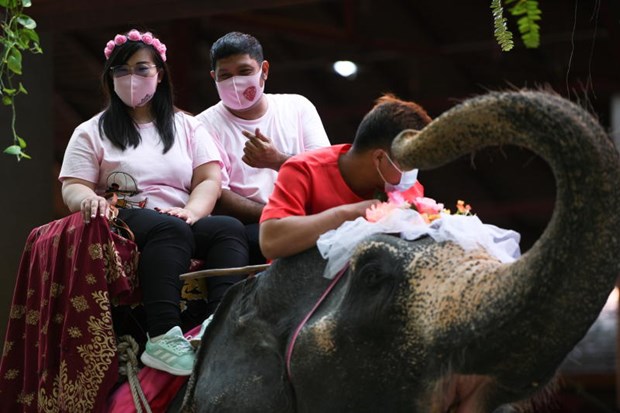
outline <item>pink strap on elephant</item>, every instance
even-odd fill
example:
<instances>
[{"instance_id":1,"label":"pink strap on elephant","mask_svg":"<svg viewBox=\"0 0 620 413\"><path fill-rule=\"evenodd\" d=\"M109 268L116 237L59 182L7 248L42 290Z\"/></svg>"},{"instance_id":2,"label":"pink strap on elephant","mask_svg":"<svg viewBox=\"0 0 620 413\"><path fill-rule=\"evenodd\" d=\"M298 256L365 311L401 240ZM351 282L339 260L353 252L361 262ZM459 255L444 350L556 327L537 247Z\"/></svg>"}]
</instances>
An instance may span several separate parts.
<instances>
[{"instance_id":1,"label":"pink strap on elephant","mask_svg":"<svg viewBox=\"0 0 620 413\"><path fill-rule=\"evenodd\" d=\"M291 359L294 346L297 338L301 330L307 322L311 316L315 313L318 308L341 278L348 268L349 267L348 262L338 273L333 279L321 296L319 298L313 307L302 320L298 326L295 330L291 339L287 347L286 356L286 364L287 376L292 383L292 376L290 366Z\"/></svg>"}]
</instances>

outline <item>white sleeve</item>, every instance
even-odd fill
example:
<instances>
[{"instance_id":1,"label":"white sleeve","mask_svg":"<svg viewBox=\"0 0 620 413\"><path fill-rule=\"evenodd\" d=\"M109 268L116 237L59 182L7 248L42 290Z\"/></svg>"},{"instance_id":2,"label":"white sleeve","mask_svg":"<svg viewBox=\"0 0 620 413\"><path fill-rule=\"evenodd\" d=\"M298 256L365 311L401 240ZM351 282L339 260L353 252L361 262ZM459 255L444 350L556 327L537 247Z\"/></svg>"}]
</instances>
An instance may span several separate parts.
<instances>
[{"instance_id":1,"label":"white sleeve","mask_svg":"<svg viewBox=\"0 0 620 413\"><path fill-rule=\"evenodd\" d=\"M302 97L301 113L300 115L302 123L304 151L306 151L323 147L326 147L331 145L319 115L314 105L306 98Z\"/></svg>"},{"instance_id":2,"label":"white sleeve","mask_svg":"<svg viewBox=\"0 0 620 413\"><path fill-rule=\"evenodd\" d=\"M67 178L75 178L82 179L97 184L99 180L99 172L103 152L99 134L81 125L73 132L65 151L59 176L59 180L62 181Z\"/></svg>"}]
</instances>

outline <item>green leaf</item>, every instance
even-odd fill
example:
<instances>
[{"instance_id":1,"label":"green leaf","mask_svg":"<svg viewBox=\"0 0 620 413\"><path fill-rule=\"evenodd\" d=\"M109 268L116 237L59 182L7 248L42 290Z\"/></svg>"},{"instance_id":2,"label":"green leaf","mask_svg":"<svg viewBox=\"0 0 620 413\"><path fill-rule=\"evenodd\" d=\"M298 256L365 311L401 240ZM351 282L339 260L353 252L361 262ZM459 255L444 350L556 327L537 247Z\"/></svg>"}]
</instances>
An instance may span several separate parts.
<instances>
[{"instance_id":1,"label":"green leaf","mask_svg":"<svg viewBox=\"0 0 620 413\"><path fill-rule=\"evenodd\" d=\"M7 64L9 69L13 72L20 75L22 74L22 55L20 51L15 48L10 50L9 55L7 59Z\"/></svg>"},{"instance_id":2,"label":"green leaf","mask_svg":"<svg viewBox=\"0 0 620 413\"><path fill-rule=\"evenodd\" d=\"M28 92L25 88L21 82L20 81L18 88L18 93L27 94L28 94Z\"/></svg>"},{"instance_id":3,"label":"green leaf","mask_svg":"<svg viewBox=\"0 0 620 413\"><path fill-rule=\"evenodd\" d=\"M21 148L17 145L11 145L4 150L4 153L11 155L14 155L19 156L22 152L21 153Z\"/></svg>"},{"instance_id":4,"label":"green leaf","mask_svg":"<svg viewBox=\"0 0 620 413\"><path fill-rule=\"evenodd\" d=\"M32 159L31 156L30 156L27 154L23 152L21 152L20 156L23 158L28 159Z\"/></svg>"},{"instance_id":5,"label":"green leaf","mask_svg":"<svg viewBox=\"0 0 620 413\"><path fill-rule=\"evenodd\" d=\"M508 29L506 23L507 19L503 15L503 8L500 0L492 0L491 8L494 20L494 33L496 40L500 46L502 51L509 51L513 48L514 44L512 39L513 37L512 33Z\"/></svg>"},{"instance_id":6,"label":"green leaf","mask_svg":"<svg viewBox=\"0 0 620 413\"><path fill-rule=\"evenodd\" d=\"M28 16L23 14L19 16L16 19L19 24L21 24L24 28L29 29L35 29L37 25L36 24L35 20Z\"/></svg>"},{"instance_id":7,"label":"green leaf","mask_svg":"<svg viewBox=\"0 0 620 413\"><path fill-rule=\"evenodd\" d=\"M19 145L21 149L25 149L27 146L27 144L25 140L18 136L16 136L16 137L18 141L18 145Z\"/></svg>"},{"instance_id":8,"label":"green leaf","mask_svg":"<svg viewBox=\"0 0 620 413\"><path fill-rule=\"evenodd\" d=\"M2 93L8 96L14 96L16 94L17 90L15 89L4 88L3 90L2 88Z\"/></svg>"},{"instance_id":9,"label":"green leaf","mask_svg":"<svg viewBox=\"0 0 620 413\"><path fill-rule=\"evenodd\" d=\"M6 8L8 5L9 0L0 0L0 6L1 6Z\"/></svg>"},{"instance_id":10,"label":"green leaf","mask_svg":"<svg viewBox=\"0 0 620 413\"><path fill-rule=\"evenodd\" d=\"M4 95L2 98L2 103L7 106L12 105L13 101L13 100L10 96Z\"/></svg>"},{"instance_id":11,"label":"green leaf","mask_svg":"<svg viewBox=\"0 0 620 413\"><path fill-rule=\"evenodd\" d=\"M541 12L537 0L519 0L510 10L511 14L516 17L520 16L517 22L522 41L527 48L537 48L540 44L540 34L539 32L540 26L535 22L541 20Z\"/></svg>"},{"instance_id":12,"label":"green leaf","mask_svg":"<svg viewBox=\"0 0 620 413\"><path fill-rule=\"evenodd\" d=\"M31 7L31 4L32 6L31 0L22 0L22 3L23 7Z\"/></svg>"},{"instance_id":13,"label":"green leaf","mask_svg":"<svg viewBox=\"0 0 620 413\"><path fill-rule=\"evenodd\" d=\"M23 29L22 31L21 29L22 38L26 38L36 43L40 43L39 35L37 34L35 30L31 29Z\"/></svg>"}]
</instances>

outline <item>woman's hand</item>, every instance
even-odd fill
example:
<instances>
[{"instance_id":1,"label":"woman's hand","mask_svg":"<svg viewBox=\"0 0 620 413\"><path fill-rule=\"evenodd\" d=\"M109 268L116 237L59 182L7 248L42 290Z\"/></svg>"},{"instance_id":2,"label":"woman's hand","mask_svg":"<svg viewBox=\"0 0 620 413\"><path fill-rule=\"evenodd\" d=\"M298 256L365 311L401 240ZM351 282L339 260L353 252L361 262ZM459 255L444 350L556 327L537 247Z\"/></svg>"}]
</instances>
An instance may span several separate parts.
<instances>
[{"instance_id":1,"label":"woman's hand","mask_svg":"<svg viewBox=\"0 0 620 413\"><path fill-rule=\"evenodd\" d=\"M169 215L178 217L184 220L187 224L191 225L195 223L199 218L191 211L184 208L174 207L172 208L155 208L155 210L161 213Z\"/></svg>"},{"instance_id":2,"label":"woman's hand","mask_svg":"<svg viewBox=\"0 0 620 413\"><path fill-rule=\"evenodd\" d=\"M80 204L80 208L81 214L85 222L88 223L99 214L99 215L103 217L108 215L109 211L109 205L106 199L102 197L93 194L88 196L82 200Z\"/></svg>"},{"instance_id":3,"label":"woman's hand","mask_svg":"<svg viewBox=\"0 0 620 413\"><path fill-rule=\"evenodd\" d=\"M89 223L98 214L103 217L108 215L110 211L109 205L105 198L97 195L94 191L95 184L78 178L66 178L62 184L62 195L65 203L71 212L75 212L80 211L85 223Z\"/></svg>"}]
</instances>

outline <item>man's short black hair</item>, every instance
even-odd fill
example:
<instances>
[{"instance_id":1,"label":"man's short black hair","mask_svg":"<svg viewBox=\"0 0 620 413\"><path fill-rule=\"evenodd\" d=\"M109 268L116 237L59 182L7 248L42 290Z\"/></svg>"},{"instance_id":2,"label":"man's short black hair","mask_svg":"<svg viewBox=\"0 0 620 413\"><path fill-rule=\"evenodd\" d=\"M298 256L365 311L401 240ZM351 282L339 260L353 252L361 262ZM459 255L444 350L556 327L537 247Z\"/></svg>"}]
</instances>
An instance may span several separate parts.
<instances>
[{"instance_id":1,"label":"man's short black hair","mask_svg":"<svg viewBox=\"0 0 620 413\"><path fill-rule=\"evenodd\" d=\"M414 102L405 101L401 100L390 94L386 94L378 99L374 107L364 117L358 127L353 143L353 151L362 152L371 149L378 148L385 149L389 154L393 139L404 129L410 129L421 130L431 122L431 118L423 108Z\"/></svg>"},{"instance_id":2,"label":"man's short black hair","mask_svg":"<svg viewBox=\"0 0 620 413\"><path fill-rule=\"evenodd\" d=\"M248 54L251 58L255 60L260 64L263 60L263 50L259 41L251 35L239 32L230 32L216 40L213 44L210 51L211 67L214 71L218 60L234 55L244 54Z\"/></svg>"}]
</instances>

